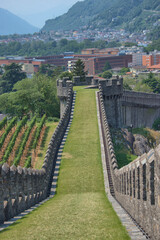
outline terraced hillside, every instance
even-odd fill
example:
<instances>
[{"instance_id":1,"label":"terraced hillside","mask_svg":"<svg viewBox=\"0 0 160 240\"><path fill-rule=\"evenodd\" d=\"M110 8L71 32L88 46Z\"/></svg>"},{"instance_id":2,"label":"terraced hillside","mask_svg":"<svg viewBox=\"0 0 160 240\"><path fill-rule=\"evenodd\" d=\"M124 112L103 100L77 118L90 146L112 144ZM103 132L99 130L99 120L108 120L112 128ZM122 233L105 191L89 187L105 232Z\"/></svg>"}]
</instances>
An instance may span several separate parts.
<instances>
[{"instance_id":1,"label":"terraced hillside","mask_svg":"<svg viewBox=\"0 0 160 240\"><path fill-rule=\"evenodd\" d=\"M85 90L81 87L77 87L77 94L74 117L71 127L64 149L58 182L57 194L54 197L34 211L0 233L0 240L8 239L23 239L38 239L42 240L47 239L55 239L59 240L63 239L93 239L122 240L130 239L124 228L112 208L105 194L103 179L101 159L99 137L97 119L95 94L95 90Z\"/></svg>"}]
</instances>

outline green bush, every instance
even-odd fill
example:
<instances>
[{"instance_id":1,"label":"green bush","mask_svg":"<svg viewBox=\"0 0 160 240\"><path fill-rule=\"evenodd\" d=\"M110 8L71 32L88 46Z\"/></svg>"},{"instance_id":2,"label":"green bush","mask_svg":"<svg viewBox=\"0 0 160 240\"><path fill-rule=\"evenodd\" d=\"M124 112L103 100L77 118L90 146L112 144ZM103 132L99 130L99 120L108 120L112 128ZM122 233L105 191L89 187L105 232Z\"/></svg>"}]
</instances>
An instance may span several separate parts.
<instances>
[{"instance_id":1,"label":"green bush","mask_svg":"<svg viewBox=\"0 0 160 240\"><path fill-rule=\"evenodd\" d=\"M101 78L110 79L112 77L112 73L109 71L104 71L101 76L103 77Z\"/></svg>"},{"instance_id":2,"label":"green bush","mask_svg":"<svg viewBox=\"0 0 160 240\"><path fill-rule=\"evenodd\" d=\"M153 129L156 130L160 130L160 118L157 118L154 122L152 126Z\"/></svg>"},{"instance_id":3,"label":"green bush","mask_svg":"<svg viewBox=\"0 0 160 240\"><path fill-rule=\"evenodd\" d=\"M54 121L55 122L59 122L59 118L53 117Z\"/></svg>"},{"instance_id":4,"label":"green bush","mask_svg":"<svg viewBox=\"0 0 160 240\"><path fill-rule=\"evenodd\" d=\"M48 117L47 120L49 122L54 122L54 118L52 117Z\"/></svg>"}]
</instances>

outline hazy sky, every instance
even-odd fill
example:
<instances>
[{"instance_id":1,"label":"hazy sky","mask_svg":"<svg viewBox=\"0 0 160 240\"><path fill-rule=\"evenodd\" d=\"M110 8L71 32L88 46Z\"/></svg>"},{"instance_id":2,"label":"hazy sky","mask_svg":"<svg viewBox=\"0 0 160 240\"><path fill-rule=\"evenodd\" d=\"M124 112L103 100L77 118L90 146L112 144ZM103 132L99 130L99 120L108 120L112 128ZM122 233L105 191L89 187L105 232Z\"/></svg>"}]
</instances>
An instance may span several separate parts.
<instances>
[{"instance_id":1,"label":"hazy sky","mask_svg":"<svg viewBox=\"0 0 160 240\"><path fill-rule=\"evenodd\" d=\"M44 24L47 19L56 17L66 12L72 5L78 1L79 0L26 0L0 0L0 8L4 8L28 21L29 22L34 25L41 28Z\"/></svg>"}]
</instances>

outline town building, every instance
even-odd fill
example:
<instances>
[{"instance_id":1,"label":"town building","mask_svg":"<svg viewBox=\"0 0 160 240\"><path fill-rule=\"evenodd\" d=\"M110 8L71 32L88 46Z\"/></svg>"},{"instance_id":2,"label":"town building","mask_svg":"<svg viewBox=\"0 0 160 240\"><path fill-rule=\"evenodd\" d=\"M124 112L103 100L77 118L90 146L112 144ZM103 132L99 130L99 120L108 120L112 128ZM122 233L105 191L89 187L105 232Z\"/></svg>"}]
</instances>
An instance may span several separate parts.
<instances>
[{"instance_id":1,"label":"town building","mask_svg":"<svg viewBox=\"0 0 160 240\"><path fill-rule=\"evenodd\" d=\"M142 66L142 57L144 53L140 52L138 53L133 53L132 56L132 66Z\"/></svg>"},{"instance_id":2,"label":"town building","mask_svg":"<svg viewBox=\"0 0 160 240\"><path fill-rule=\"evenodd\" d=\"M109 48L101 49L93 48L89 48L87 49L83 49L81 52L82 56L84 54L95 54L102 55L100 54L105 55L117 55L119 53L119 49L115 48Z\"/></svg>"},{"instance_id":3,"label":"town building","mask_svg":"<svg viewBox=\"0 0 160 240\"><path fill-rule=\"evenodd\" d=\"M106 63L107 61L110 64L111 68L117 68L128 67L128 64L132 62L132 55L124 55L120 56L115 56L95 57L89 59L84 61L85 65L85 71L87 71L89 75L94 75L103 71Z\"/></svg>"},{"instance_id":4,"label":"town building","mask_svg":"<svg viewBox=\"0 0 160 240\"><path fill-rule=\"evenodd\" d=\"M160 63L160 52L154 51L154 52L149 53L151 54L147 54L143 55L142 59L142 63L144 67L145 65L147 68L153 66L151 65L156 65Z\"/></svg>"},{"instance_id":5,"label":"town building","mask_svg":"<svg viewBox=\"0 0 160 240\"><path fill-rule=\"evenodd\" d=\"M22 70L28 74L33 74L33 73L38 71L40 66L44 63L46 62L44 60L32 59L23 59L25 58L21 59L13 58L11 59L0 59L0 66L4 67L6 65L10 65L12 63L16 63L22 65Z\"/></svg>"},{"instance_id":6,"label":"town building","mask_svg":"<svg viewBox=\"0 0 160 240\"><path fill-rule=\"evenodd\" d=\"M150 66L146 68L149 69L151 71L160 71L160 62L159 64Z\"/></svg>"}]
</instances>

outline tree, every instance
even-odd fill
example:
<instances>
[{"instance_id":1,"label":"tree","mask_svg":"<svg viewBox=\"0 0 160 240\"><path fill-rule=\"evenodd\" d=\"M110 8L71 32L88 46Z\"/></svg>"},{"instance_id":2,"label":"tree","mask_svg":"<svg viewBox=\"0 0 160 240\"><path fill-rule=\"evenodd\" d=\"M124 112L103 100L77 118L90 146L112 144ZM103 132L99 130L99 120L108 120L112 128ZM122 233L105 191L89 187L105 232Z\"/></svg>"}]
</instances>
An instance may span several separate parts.
<instances>
[{"instance_id":1,"label":"tree","mask_svg":"<svg viewBox=\"0 0 160 240\"><path fill-rule=\"evenodd\" d=\"M68 77L70 81L71 79L72 81L73 75L73 73L71 72L66 71L62 73L61 73L59 77L61 79L63 79L63 77Z\"/></svg>"},{"instance_id":2,"label":"tree","mask_svg":"<svg viewBox=\"0 0 160 240\"><path fill-rule=\"evenodd\" d=\"M3 73L3 69L1 65L0 67L0 75L4 74Z\"/></svg>"},{"instance_id":3,"label":"tree","mask_svg":"<svg viewBox=\"0 0 160 240\"><path fill-rule=\"evenodd\" d=\"M124 75L128 72L130 72L130 69L125 67L123 67L122 69L121 67L120 74L123 75Z\"/></svg>"},{"instance_id":4,"label":"tree","mask_svg":"<svg viewBox=\"0 0 160 240\"><path fill-rule=\"evenodd\" d=\"M126 47L138 46L137 43L129 42L125 42L124 45Z\"/></svg>"},{"instance_id":5,"label":"tree","mask_svg":"<svg viewBox=\"0 0 160 240\"><path fill-rule=\"evenodd\" d=\"M133 89L129 86L129 84L125 82L124 84L123 82L123 89L128 90L132 91L131 90Z\"/></svg>"},{"instance_id":6,"label":"tree","mask_svg":"<svg viewBox=\"0 0 160 240\"><path fill-rule=\"evenodd\" d=\"M101 76L106 79L110 79L112 77L112 73L110 71L107 71L103 72Z\"/></svg>"},{"instance_id":7,"label":"tree","mask_svg":"<svg viewBox=\"0 0 160 240\"><path fill-rule=\"evenodd\" d=\"M88 73L84 71L85 66L82 60L80 59L78 59L75 64L73 71L73 75L76 76L80 76L80 80L81 82L85 81L85 75Z\"/></svg>"},{"instance_id":8,"label":"tree","mask_svg":"<svg viewBox=\"0 0 160 240\"><path fill-rule=\"evenodd\" d=\"M153 73L151 72L150 72L147 79L144 80L144 84L145 83L151 88L154 93L160 93L160 79L157 79Z\"/></svg>"},{"instance_id":9,"label":"tree","mask_svg":"<svg viewBox=\"0 0 160 240\"><path fill-rule=\"evenodd\" d=\"M111 66L109 62L107 60L104 66L103 71L107 71L107 70L111 69Z\"/></svg>"},{"instance_id":10,"label":"tree","mask_svg":"<svg viewBox=\"0 0 160 240\"><path fill-rule=\"evenodd\" d=\"M55 68L56 67L49 64L43 64L39 67L39 71L37 71L41 74L46 74L46 75L51 77L53 74Z\"/></svg>"},{"instance_id":11,"label":"tree","mask_svg":"<svg viewBox=\"0 0 160 240\"><path fill-rule=\"evenodd\" d=\"M18 82L14 85L13 92L11 92L0 95L0 110L1 112L10 114L11 116L15 115L21 117L25 114L30 115L36 115L41 117L44 113L48 116L54 117L59 117L59 102L56 93L56 81L53 81L53 79L44 75L40 74L36 74L32 79L24 79Z\"/></svg>"},{"instance_id":12,"label":"tree","mask_svg":"<svg viewBox=\"0 0 160 240\"><path fill-rule=\"evenodd\" d=\"M67 39L61 39L59 42L60 47L63 47L67 45L68 41Z\"/></svg>"},{"instance_id":13,"label":"tree","mask_svg":"<svg viewBox=\"0 0 160 240\"><path fill-rule=\"evenodd\" d=\"M22 65L21 65L14 63L9 64L11 65L7 65L4 67L4 71L5 71L1 78L0 83L1 92L3 93L8 92L12 90L14 84L19 81L25 78L26 78L26 73L24 72L22 72Z\"/></svg>"},{"instance_id":14,"label":"tree","mask_svg":"<svg viewBox=\"0 0 160 240\"><path fill-rule=\"evenodd\" d=\"M63 71L63 67L57 66L59 67L49 64L42 64L39 69L38 73L41 74L45 75L49 77L53 77L55 78L59 76Z\"/></svg>"}]
</instances>

